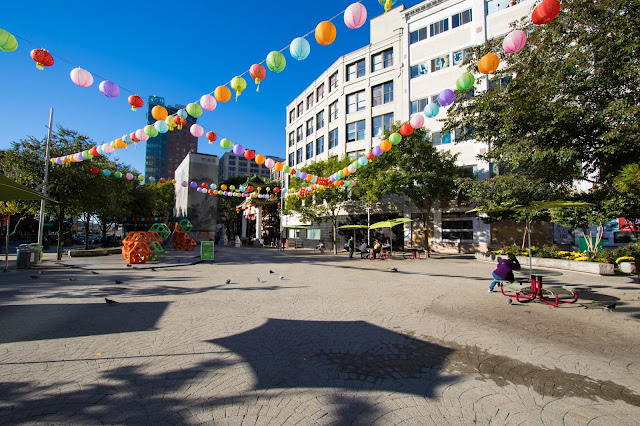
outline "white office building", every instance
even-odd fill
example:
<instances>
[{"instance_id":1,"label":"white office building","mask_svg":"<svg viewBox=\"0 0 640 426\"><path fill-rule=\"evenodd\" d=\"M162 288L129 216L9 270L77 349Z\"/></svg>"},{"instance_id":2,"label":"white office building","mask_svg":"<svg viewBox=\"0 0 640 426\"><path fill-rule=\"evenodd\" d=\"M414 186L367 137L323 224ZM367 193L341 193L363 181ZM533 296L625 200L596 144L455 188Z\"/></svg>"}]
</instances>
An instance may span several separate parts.
<instances>
[{"instance_id":1,"label":"white office building","mask_svg":"<svg viewBox=\"0 0 640 426\"><path fill-rule=\"evenodd\" d=\"M468 48L484 43L488 39L510 32L509 23L529 14L534 4L534 0L529 0L513 5L504 0L435 0L422 2L407 9L400 5L370 20L370 44L339 58L287 107L287 164L293 167L302 167L310 162L324 160L333 155L355 157L365 154L380 142L379 136L395 121L408 121L413 114L421 114L428 103L435 102L439 92L446 88L455 89L456 79L467 70L462 65ZM485 248L490 241L490 227L452 202L441 205L433 213L434 224L432 240L436 249L458 248L462 242L466 249ZM492 171L490 164L477 160L477 155L486 152L487 146L471 141L461 142L462 128L453 134L442 134L440 120L446 116L446 108L441 108L437 118L426 118L425 125L432 132L433 144L458 154L458 163L479 179L489 177ZM415 219L417 215L408 201L396 200L395 207L387 210ZM412 241L420 224L415 222L405 226L405 243ZM476 93L487 89L488 82L483 75L477 74ZM285 223L296 223L295 218L284 218ZM491 81L490 85L507 83Z\"/></svg>"}]
</instances>

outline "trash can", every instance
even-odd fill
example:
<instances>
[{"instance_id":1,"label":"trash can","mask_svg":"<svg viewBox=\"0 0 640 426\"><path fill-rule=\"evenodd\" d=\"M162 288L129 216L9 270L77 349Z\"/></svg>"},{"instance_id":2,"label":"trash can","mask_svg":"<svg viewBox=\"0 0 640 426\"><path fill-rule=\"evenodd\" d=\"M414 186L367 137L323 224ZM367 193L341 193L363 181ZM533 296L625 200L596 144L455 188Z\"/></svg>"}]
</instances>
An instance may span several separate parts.
<instances>
[{"instance_id":1,"label":"trash can","mask_svg":"<svg viewBox=\"0 0 640 426\"><path fill-rule=\"evenodd\" d=\"M31 264L31 256L35 255L31 246L27 244L24 244L17 247L17 254L16 258L17 268L22 269L28 268Z\"/></svg>"},{"instance_id":2,"label":"trash can","mask_svg":"<svg viewBox=\"0 0 640 426\"><path fill-rule=\"evenodd\" d=\"M32 264L40 264L43 258L43 250L41 245L37 243L32 243L28 245L33 249L34 253L34 257L30 257Z\"/></svg>"}]
</instances>

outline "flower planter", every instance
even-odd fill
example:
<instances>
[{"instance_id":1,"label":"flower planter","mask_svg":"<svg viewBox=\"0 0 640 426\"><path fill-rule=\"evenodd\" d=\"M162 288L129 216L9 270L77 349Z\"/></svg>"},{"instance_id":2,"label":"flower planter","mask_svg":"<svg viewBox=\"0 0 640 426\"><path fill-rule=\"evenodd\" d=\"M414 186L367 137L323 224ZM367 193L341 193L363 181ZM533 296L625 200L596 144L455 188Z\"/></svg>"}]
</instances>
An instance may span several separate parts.
<instances>
[{"instance_id":1,"label":"flower planter","mask_svg":"<svg viewBox=\"0 0 640 426\"><path fill-rule=\"evenodd\" d=\"M540 258L532 257L531 267L541 267L568 270L603 275L614 275L615 271L615 265L611 264L561 259ZM484 253L476 252L475 256L477 260L493 262L497 262L502 259L506 259L508 256L491 253ZM523 268L529 266L529 256L517 256L517 258Z\"/></svg>"},{"instance_id":2,"label":"flower planter","mask_svg":"<svg viewBox=\"0 0 640 426\"><path fill-rule=\"evenodd\" d=\"M628 261L623 261L618 264L618 266L621 272L627 274L636 274L637 269L635 263L636 262Z\"/></svg>"}]
</instances>

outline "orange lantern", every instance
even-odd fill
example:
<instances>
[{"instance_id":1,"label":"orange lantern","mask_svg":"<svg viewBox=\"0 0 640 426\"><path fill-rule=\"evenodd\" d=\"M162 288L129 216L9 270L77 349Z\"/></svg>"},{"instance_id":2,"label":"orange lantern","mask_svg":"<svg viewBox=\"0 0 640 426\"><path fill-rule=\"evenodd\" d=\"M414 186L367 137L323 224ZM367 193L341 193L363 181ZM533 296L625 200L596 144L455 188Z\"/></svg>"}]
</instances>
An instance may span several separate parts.
<instances>
[{"instance_id":1,"label":"orange lantern","mask_svg":"<svg viewBox=\"0 0 640 426\"><path fill-rule=\"evenodd\" d=\"M255 162L258 164L263 164L265 161L265 157L263 155L259 154L255 156Z\"/></svg>"},{"instance_id":2,"label":"orange lantern","mask_svg":"<svg viewBox=\"0 0 640 426\"><path fill-rule=\"evenodd\" d=\"M500 61L497 55L493 53L488 53L479 60L478 65L478 69L481 73L486 74L490 74L494 73L497 69Z\"/></svg>"},{"instance_id":3,"label":"orange lantern","mask_svg":"<svg viewBox=\"0 0 640 426\"><path fill-rule=\"evenodd\" d=\"M274 166L275 171L282 171L284 166L283 165L281 162L276 162Z\"/></svg>"},{"instance_id":4,"label":"orange lantern","mask_svg":"<svg viewBox=\"0 0 640 426\"><path fill-rule=\"evenodd\" d=\"M346 166L342 171L345 176L349 176L351 173Z\"/></svg>"},{"instance_id":5,"label":"orange lantern","mask_svg":"<svg viewBox=\"0 0 640 426\"><path fill-rule=\"evenodd\" d=\"M532 13L531 18L533 23L537 25L543 25L548 23L555 19L558 14L560 10L560 3L556 0L545 0L537 6Z\"/></svg>"},{"instance_id":6,"label":"orange lantern","mask_svg":"<svg viewBox=\"0 0 640 426\"><path fill-rule=\"evenodd\" d=\"M167 110L162 106L158 105L154 107L153 106L151 113L153 118L157 120L164 120L167 116L168 115Z\"/></svg>"},{"instance_id":7,"label":"orange lantern","mask_svg":"<svg viewBox=\"0 0 640 426\"><path fill-rule=\"evenodd\" d=\"M317 41L320 45L326 46L332 44L336 37L336 27L329 21L321 21L317 26L315 32L315 37Z\"/></svg>"},{"instance_id":8,"label":"orange lantern","mask_svg":"<svg viewBox=\"0 0 640 426\"><path fill-rule=\"evenodd\" d=\"M115 142L117 148L126 148L128 145L121 139L123 138L118 138Z\"/></svg>"},{"instance_id":9,"label":"orange lantern","mask_svg":"<svg viewBox=\"0 0 640 426\"><path fill-rule=\"evenodd\" d=\"M305 179L307 182L311 182L313 179L313 175L309 174L308 173Z\"/></svg>"},{"instance_id":10,"label":"orange lantern","mask_svg":"<svg viewBox=\"0 0 640 426\"><path fill-rule=\"evenodd\" d=\"M231 98L231 93L230 89L225 86L219 86L215 89L214 94L214 96L218 102L225 103L223 102L228 102Z\"/></svg>"},{"instance_id":11,"label":"orange lantern","mask_svg":"<svg viewBox=\"0 0 640 426\"><path fill-rule=\"evenodd\" d=\"M389 140L385 140L381 142L379 146L383 152L387 152L391 149L392 145L390 141Z\"/></svg>"},{"instance_id":12,"label":"orange lantern","mask_svg":"<svg viewBox=\"0 0 640 426\"><path fill-rule=\"evenodd\" d=\"M220 186L220 189L224 191L227 190L227 185L223 184Z\"/></svg>"}]
</instances>

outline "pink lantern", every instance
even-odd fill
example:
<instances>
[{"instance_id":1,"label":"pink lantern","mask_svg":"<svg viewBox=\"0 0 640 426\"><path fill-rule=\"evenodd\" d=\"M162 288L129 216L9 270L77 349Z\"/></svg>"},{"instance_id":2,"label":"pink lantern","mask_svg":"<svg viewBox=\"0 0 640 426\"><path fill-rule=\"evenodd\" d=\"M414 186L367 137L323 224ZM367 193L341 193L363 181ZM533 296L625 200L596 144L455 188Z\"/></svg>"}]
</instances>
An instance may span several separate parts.
<instances>
[{"instance_id":1,"label":"pink lantern","mask_svg":"<svg viewBox=\"0 0 640 426\"><path fill-rule=\"evenodd\" d=\"M113 153L114 151L113 147L109 144L111 143L106 143L101 146L103 152L107 154Z\"/></svg>"},{"instance_id":2,"label":"pink lantern","mask_svg":"<svg viewBox=\"0 0 640 426\"><path fill-rule=\"evenodd\" d=\"M92 75L88 71L79 67L72 70L70 74L71 80L77 85L81 87L90 87L93 83L93 79Z\"/></svg>"},{"instance_id":3,"label":"pink lantern","mask_svg":"<svg viewBox=\"0 0 640 426\"><path fill-rule=\"evenodd\" d=\"M125 176L127 180L131 180L133 179L133 175L131 173L127 173Z\"/></svg>"},{"instance_id":4,"label":"pink lantern","mask_svg":"<svg viewBox=\"0 0 640 426\"><path fill-rule=\"evenodd\" d=\"M193 136L197 138L200 137L204 134L204 129L198 124L193 124L190 128L190 132Z\"/></svg>"},{"instance_id":5,"label":"pink lantern","mask_svg":"<svg viewBox=\"0 0 640 426\"><path fill-rule=\"evenodd\" d=\"M350 173L355 173L356 171L356 169L351 165L350 164L347 168Z\"/></svg>"},{"instance_id":6,"label":"pink lantern","mask_svg":"<svg viewBox=\"0 0 640 426\"><path fill-rule=\"evenodd\" d=\"M212 111L216 108L217 104L217 103L216 99L212 96L208 94L202 96L200 100L200 104L203 109L207 111Z\"/></svg>"},{"instance_id":7,"label":"pink lantern","mask_svg":"<svg viewBox=\"0 0 640 426\"><path fill-rule=\"evenodd\" d=\"M506 53L515 53L522 49L525 45L527 40L527 36L525 32L521 30L514 30L505 37L503 41L503 48Z\"/></svg>"},{"instance_id":8,"label":"pink lantern","mask_svg":"<svg viewBox=\"0 0 640 426\"><path fill-rule=\"evenodd\" d=\"M351 29L356 29L361 27L366 22L367 16L367 11L365 7L360 3L353 3L345 10L344 17L344 21L347 27Z\"/></svg>"},{"instance_id":9,"label":"pink lantern","mask_svg":"<svg viewBox=\"0 0 640 426\"><path fill-rule=\"evenodd\" d=\"M138 140L139 138L139 141L146 141L149 139L149 135L146 134L144 130L145 129L139 129L135 131L135 135Z\"/></svg>"},{"instance_id":10,"label":"pink lantern","mask_svg":"<svg viewBox=\"0 0 640 426\"><path fill-rule=\"evenodd\" d=\"M424 124L424 118L421 114L417 114L410 118L410 125L415 129L421 128Z\"/></svg>"},{"instance_id":11,"label":"pink lantern","mask_svg":"<svg viewBox=\"0 0 640 426\"><path fill-rule=\"evenodd\" d=\"M275 161L273 159L269 158L268 157L265 161L264 165L269 169L273 168L275 165Z\"/></svg>"}]
</instances>

